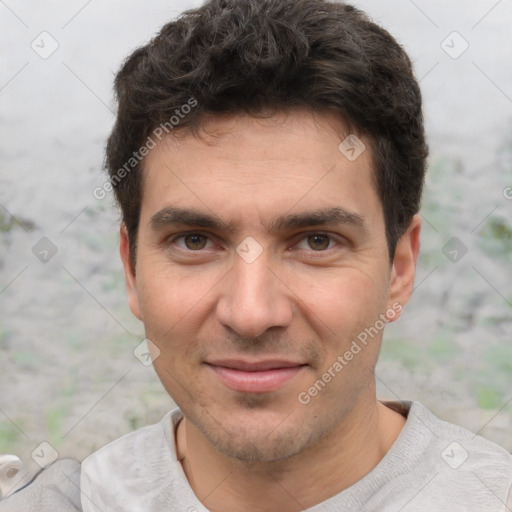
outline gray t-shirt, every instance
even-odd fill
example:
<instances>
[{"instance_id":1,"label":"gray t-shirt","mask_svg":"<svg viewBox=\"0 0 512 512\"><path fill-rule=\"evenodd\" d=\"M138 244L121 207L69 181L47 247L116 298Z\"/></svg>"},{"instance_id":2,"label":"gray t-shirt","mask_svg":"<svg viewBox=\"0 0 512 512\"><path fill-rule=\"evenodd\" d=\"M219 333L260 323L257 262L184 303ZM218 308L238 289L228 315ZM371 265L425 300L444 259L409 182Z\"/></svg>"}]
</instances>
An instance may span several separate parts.
<instances>
[{"instance_id":1,"label":"gray t-shirt","mask_svg":"<svg viewBox=\"0 0 512 512\"><path fill-rule=\"evenodd\" d=\"M308 512L460 512L512 512L512 455L497 445L460 427L440 420L419 402L383 402L408 418L399 436L387 454L373 470L355 484L327 500L309 509ZM140 429L113 442L86 458L82 464L81 486L83 512L173 512L207 512L190 487L176 454L175 429L182 417L181 411L177 409L170 412L157 424Z\"/></svg>"}]
</instances>

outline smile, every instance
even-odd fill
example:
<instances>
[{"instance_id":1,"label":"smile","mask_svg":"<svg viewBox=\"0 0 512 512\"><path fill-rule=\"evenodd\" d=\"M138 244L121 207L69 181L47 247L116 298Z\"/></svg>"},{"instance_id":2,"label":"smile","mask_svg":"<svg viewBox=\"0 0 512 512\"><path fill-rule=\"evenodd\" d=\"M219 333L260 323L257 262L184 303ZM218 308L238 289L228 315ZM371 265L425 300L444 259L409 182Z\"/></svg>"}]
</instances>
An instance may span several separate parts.
<instances>
[{"instance_id":1,"label":"smile","mask_svg":"<svg viewBox=\"0 0 512 512\"><path fill-rule=\"evenodd\" d=\"M234 391L249 393L265 393L276 391L302 371L308 365L286 361L269 361L249 362L229 360L230 361L218 361L206 364L214 371L216 376L225 386Z\"/></svg>"}]
</instances>

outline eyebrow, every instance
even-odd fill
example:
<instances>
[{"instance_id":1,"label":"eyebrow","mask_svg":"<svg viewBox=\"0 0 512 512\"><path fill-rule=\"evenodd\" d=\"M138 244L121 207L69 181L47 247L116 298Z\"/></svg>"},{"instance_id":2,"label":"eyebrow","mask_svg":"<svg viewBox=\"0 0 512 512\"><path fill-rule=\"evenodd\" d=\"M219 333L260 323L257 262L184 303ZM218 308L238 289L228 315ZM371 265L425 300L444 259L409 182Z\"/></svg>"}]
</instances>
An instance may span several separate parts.
<instances>
[{"instance_id":1,"label":"eyebrow","mask_svg":"<svg viewBox=\"0 0 512 512\"><path fill-rule=\"evenodd\" d=\"M341 224L356 228L364 232L367 232L367 224L364 217L358 213L349 211L341 207L331 207L295 214L287 214L279 216L270 223L270 231L279 232L293 229L324 225ZM196 210L169 206L164 208L153 215L150 220L150 227L155 230L160 230L170 226L186 226L218 230L235 230L240 221L226 223L214 215Z\"/></svg>"},{"instance_id":2,"label":"eyebrow","mask_svg":"<svg viewBox=\"0 0 512 512\"><path fill-rule=\"evenodd\" d=\"M158 230L171 226L181 225L220 230L221 229L229 230L233 228L233 225L224 223L218 218L212 215L195 210L172 207L165 207L150 218L150 225L153 229Z\"/></svg>"},{"instance_id":3,"label":"eyebrow","mask_svg":"<svg viewBox=\"0 0 512 512\"><path fill-rule=\"evenodd\" d=\"M319 209L307 212L296 214L290 214L279 217L271 223L271 230L277 232L291 229L309 227L323 225L341 224L357 228L363 231L368 231L364 217L356 212L352 212L340 207L330 207L332 208Z\"/></svg>"}]
</instances>

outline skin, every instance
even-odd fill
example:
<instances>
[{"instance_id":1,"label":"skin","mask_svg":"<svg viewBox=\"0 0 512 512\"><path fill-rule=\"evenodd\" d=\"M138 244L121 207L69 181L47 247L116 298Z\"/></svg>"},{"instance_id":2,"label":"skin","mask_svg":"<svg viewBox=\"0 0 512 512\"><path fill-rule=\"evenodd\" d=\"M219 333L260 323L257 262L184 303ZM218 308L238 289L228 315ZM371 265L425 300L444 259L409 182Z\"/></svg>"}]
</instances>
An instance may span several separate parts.
<instances>
[{"instance_id":1,"label":"skin","mask_svg":"<svg viewBox=\"0 0 512 512\"><path fill-rule=\"evenodd\" d=\"M144 323L147 337L156 345L154 367L164 386L185 415L177 430L177 453L194 493L209 510L221 512L269 511L295 512L319 503L357 482L374 468L389 450L405 423L405 418L377 401L374 370L382 339L382 329L305 405L298 400L350 347L353 340L390 310L396 311L392 322L401 316L395 305L405 305L412 293L421 222L416 215L398 244L393 264L389 260L382 206L373 181L370 146L352 163L337 148L348 132L333 114L313 114L306 110L296 110L287 114L279 113L263 120L244 115L207 117L203 124L202 139L185 132L162 141L146 158L135 274L131 269L127 232L121 226L121 250L131 311ZM283 359L304 365L291 379L272 392L246 392L229 389L207 363L225 358L257 360ZM274 229L273 221L281 216L300 215L336 206L362 218L363 226L340 221ZM162 222L151 224L152 217L167 207L194 210L213 217L221 226L209 227ZM236 250L250 236L261 246L262 253L250 264ZM175 238L191 231L197 236Z\"/></svg>"}]
</instances>

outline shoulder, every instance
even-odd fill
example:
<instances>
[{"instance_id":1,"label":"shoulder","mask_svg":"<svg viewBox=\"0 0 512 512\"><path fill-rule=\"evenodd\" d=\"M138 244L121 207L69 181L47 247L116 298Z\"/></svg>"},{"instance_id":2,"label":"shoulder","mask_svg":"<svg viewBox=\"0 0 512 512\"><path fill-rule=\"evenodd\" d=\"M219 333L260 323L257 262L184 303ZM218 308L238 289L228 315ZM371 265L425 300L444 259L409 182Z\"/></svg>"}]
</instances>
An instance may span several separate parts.
<instances>
[{"instance_id":1,"label":"shoulder","mask_svg":"<svg viewBox=\"0 0 512 512\"><path fill-rule=\"evenodd\" d=\"M183 415L179 409L175 409L164 416L161 421L153 425L147 426L130 433L110 443L92 454L82 462L81 489L85 496L93 496L96 507L101 503L111 506L114 502L118 508L108 510L131 510L140 498L142 510L145 502L159 492L176 462L176 457L174 439L174 427ZM84 503L84 511L88 510Z\"/></svg>"},{"instance_id":2,"label":"shoulder","mask_svg":"<svg viewBox=\"0 0 512 512\"><path fill-rule=\"evenodd\" d=\"M151 444L160 441L164 441L172 431L174 418L181 416L181 412L177 409L169 412L157 423L143 427L119 438L109 443L86 458L82 463L82 467L86 468L93 464L100 458L106 461L112 461L119 456L126 460L127 454L136 452L141 447L148 448L146 442L151 440Z\"/></svg>"},{"instance_id":3,"label":"shoulder","mask_svg":"<svg viewBox=\"0 0 512 512\"><path fill-rule=\"evenodd\" d=\"M442 420L437 417L419 402L411 402L403 440L417 456L412 474L418 491L411 504L428 503L432 508L450 506L450 510L467 510L471 504L475 510L504 511L512 483L512 455L498 445L464 428Z\"/></svg>"},{"instance_id":4,"label":"shoulder","mask_svg":"<svg viewBox=\"0 0 512 512\"><path fill-rule=\"evenodd\" d=\"M437 451L447 466L451 468L465 466L472 469L483 468L498 463L503 472L512 467L512 455L500 446L462 427L440 419L419 402L412 402L409 411L410 421L416 428L416 432L428 431L431 439L430 448L433 453Z\"/></svg>"},{"instance_id":5,"label":"shoulder","mask_svg":"<svg viewBox=\"0 0 512 512\"><path fill-rule=\"evenodd\" d=\"M49 510L63 512L81 512L80 473L80 464L76 461L69 459L60 459L37 474L32 481L8 497L0 500L0 512L37 512Z\"/></svg>"}]
</instances>

